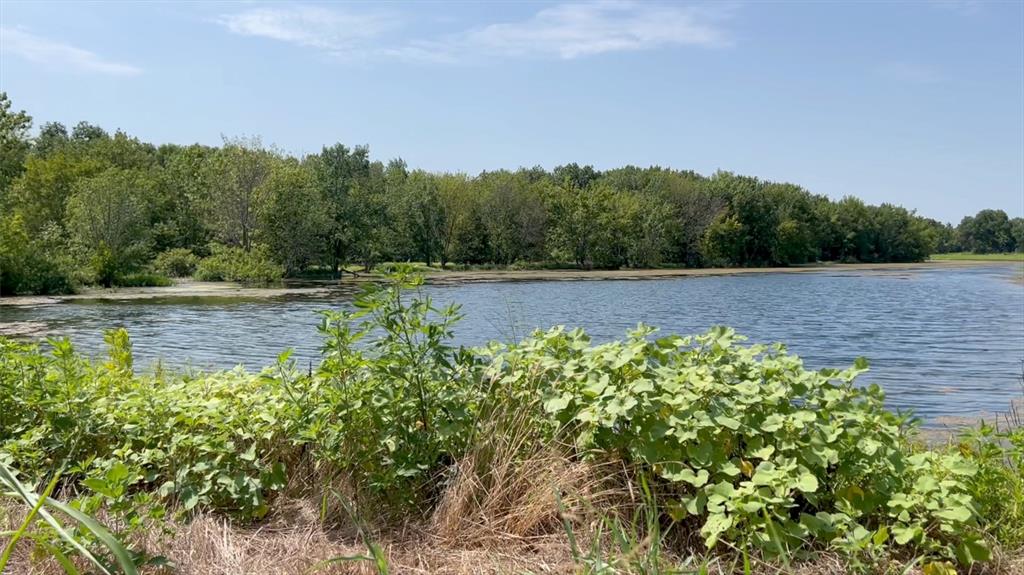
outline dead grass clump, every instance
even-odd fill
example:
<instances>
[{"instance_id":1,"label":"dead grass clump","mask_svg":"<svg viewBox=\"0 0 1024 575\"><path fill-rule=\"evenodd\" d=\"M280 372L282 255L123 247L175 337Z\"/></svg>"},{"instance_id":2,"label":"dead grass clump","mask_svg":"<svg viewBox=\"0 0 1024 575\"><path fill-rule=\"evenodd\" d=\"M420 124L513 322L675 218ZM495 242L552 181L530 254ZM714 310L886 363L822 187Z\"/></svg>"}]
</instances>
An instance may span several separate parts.
<instances>
[{"instance_id":1,"label":"dead grass clump","mask_svg":"<svg viewBox=\"0 0 1024 575\"><path fill-rule=\"evenodd\" d=\"M562 511L580 517L596 506L607 511L616 493L608 479L611 474L607 466L572 458L572 448L550 441L540 441L529 410L508 408L495 411L481 427L466 455L453 466L450 480L441 494L429 523L430 531L446 543L464 546L485 545L541 538L555 534L563 534Z\"/></svg>"}]
</instances>

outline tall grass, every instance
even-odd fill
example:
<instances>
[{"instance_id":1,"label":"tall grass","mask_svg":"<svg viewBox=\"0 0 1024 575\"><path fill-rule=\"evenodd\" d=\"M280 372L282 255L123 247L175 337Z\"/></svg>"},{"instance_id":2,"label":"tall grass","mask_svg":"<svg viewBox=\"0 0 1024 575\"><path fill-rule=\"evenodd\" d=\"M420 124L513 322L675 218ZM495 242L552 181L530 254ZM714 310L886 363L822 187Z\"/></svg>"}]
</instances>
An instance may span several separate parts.
<instances>
[{"instance_id":1,"label":"tall grass","mask_svg":"<svg viewBox=\"0 0 1024 575\"><path fill-rule=\"evenodd\" d=\"M134 558L121 542L96 520L78 509L50 497L60 478L60 474L55 474L41 493L37 493L19 480L13 470L0 460L0 496L13 499L23 504L28 511L20 527L12 533L0 533L10 538L0 557L0 574L4 572L15 548L22 539L31 540L54 558L68 575L78 575L80 571L59 544L73 551L102 573L109 575L116 571L128 575L138 575ZM87 543L82 541L83 537L94 538L107 550L114 560L113 564L109 563L87 547ZM33 531L36 520L42 520L57 536L56 541L43 532ZM49 508L70 518L75 524L74 530L68 528L51 513Z\"/></svg>"}]
</instances>

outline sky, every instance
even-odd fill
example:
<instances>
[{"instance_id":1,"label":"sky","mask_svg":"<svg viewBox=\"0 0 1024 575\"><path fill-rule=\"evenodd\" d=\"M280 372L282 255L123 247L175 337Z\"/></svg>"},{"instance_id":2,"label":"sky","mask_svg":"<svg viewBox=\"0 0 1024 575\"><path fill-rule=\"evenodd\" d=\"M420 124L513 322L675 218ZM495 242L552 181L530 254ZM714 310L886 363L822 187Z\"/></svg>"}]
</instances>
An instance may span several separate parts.
<instances>
[{"instance_id":1,"label":"sky","mask_svg":"<svg viewBox=\"0 0 1024 575\"><path fill-rule=\"evenodd\" d=\"M1024 217L1024 2L925 1L911 2L544 2L291 3L20 2L2 0L0 4L0 89L36 120L73 124L84 120L155 143L218 144L224 136L255 135L289 153L308 154L330 144L368 145L374 159L402 158L413 168L475 174L483 170L579 163L604 168L656 165L711 174L720 169L801 185L814 193L904 205L926 216L953 223L985 207Z\"/></svg>"}]
</instances>

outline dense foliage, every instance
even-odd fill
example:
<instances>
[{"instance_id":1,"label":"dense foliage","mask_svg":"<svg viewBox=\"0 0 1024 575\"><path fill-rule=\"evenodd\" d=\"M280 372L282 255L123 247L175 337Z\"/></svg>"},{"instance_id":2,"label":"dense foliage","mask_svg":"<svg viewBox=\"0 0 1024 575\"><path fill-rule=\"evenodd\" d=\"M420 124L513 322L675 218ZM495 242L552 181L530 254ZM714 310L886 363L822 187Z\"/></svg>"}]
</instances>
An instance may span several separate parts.
<instances>
[{"instance_id":1,"label":"dense foliage","mask_svg":"<svg viewBox=\"0 0 1024 575\"><path fill-rule=\"evenodd\" d=\"M337 144L301 158L291 157L254 139L226 139L221 147L154 145L83 122L71 129L48 122L31 138L31 118L0 96L0 294L64 292L77 284L121 285L130 275L146 271L178 276L200 268L206 277L250 277L228 269L256 270L255 282L312 271L340 273L350 264L369 268L386 261L413 261L436 264L603 268L673 266L744 266L789 265L816 261L903 262L924 260L932 251L1010 251L1024 245L1024 219L1009 220L1004 212L985 210L956 228L923 218L895 205L871 206L851 196L835 202L794 185L721 172L709 176L658 167L626 167L604 171L569 163L549 171L538 167L469 175L410 170L402 160L372 161L367 148ZM215 252L218 261L204 265L182 258L183 249L202 259ZM246 254L259 250L255 264Z\"/></svg>"},{"instance_id":2,"label":"dense foliage","mask_svg":"<svg viewBox=\"0 0 1024 575\"><path fill-rule=\"evenodd\" d=\"M565 445L564 457L624 471L649 488L649 530L668 523L700 537L707 549L750 548L768 556L789 556L830 549L846 556L851 566L874 564L893 554L964 565L988 559L993 546L1019 547L1024 523L1024 432L983 428L952 450L926 450L913 442L913 422L885 410L880 389L853 385L866 366L862 360L848 370L809 371L781 346L746 346L732 330L719 327L700 337L655 337L655 330L641 325L624 340L594 346L581 330L539 332L521 342L469 350L449 345L458 308L438 308L415 291L421 280L404 276L388 286L369 288L352 310L325 313L320 330L324 339L322 363L314 369L298 369L285 352L274 365L257 374L236 370L208 374L140 373L133 364L129 337L122 329L108 332L109 359L97 362L78 355L67 340L50 340L44 347L0 339L0 460L21 470L26 481L38 481L60 468L64 490L83 494L75 505L90 512L104 509L120 518L123 529L146 528L168 510L189 513L207 509L257 521L297 474L310 472L327 483L344 476L358 504L406 518L427 515L464 468L453 464L510 429L493 421L513 413L518 436L492 465L516 466L536 452L531 445Z\"/></svg>"}]
</instances>

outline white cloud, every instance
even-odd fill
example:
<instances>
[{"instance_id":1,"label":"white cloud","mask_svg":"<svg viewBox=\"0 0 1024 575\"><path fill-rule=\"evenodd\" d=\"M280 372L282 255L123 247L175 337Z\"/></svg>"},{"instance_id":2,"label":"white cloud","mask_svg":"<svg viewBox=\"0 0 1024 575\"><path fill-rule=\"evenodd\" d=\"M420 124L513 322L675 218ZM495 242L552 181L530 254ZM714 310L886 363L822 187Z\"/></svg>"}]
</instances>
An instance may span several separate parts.
<instances>
[{"instance_id":1,"label":"white cloud","mask_svg":"<svg viewBox=\"0 0 1024 575\"><path fill-rule=\"evenodd\" d=\"M280 41L327 50L332 52L361 51L369 41L397 25L397 19L389 13L360 13L309 6L291 6L279 8L256 8L232 14L224 14L216 20L234 34L269 38Z\"/></svg>"},{"instance_id":2,"label":"white cloud","mask_svg":"<svg viewBox=\"0 0 1024 575\"><path fill-rule=\"evenodd\" d=\"M0 45L5 53L15 54L33 62L41 64L70 67L79 71L121 76L133 76L143 73L140 68L128 64L107 60L92 52L64 43L37 36L20 29L10 28L0 28Z\"/></svg>"},{"instance_id":3,"label":"white cloud","mask_svg":"<svg viewBox=\"0 0 1024 575\"><path fill-rule=\"evenodd\" d=\"M217 21L233 33L268 38L323 50L337 55L442 62L453 62L481 56L502 57L550 57L570 59L612 52L646 50L679 45L715 46L728 45L729 41L720 21L729 15L733 5L709 7L646 3L623 0L588 3L564 3L541 9L526 20L490 24L438 38L422 38L388 43L381 38L385 33L401 26L403 22L398 15L388 12L355 12L333 8L302 6L258 8L221 16Z\"/></svg>"},{"instance_id":4,"label":"white cloud","mask_svg":"<svg viewBox=\"0 0 1024 575\"><path fill-rule=\"evenodd\" d=\"M646 50L675 45L690 45L711 46L728 44L728 40L716 21L720 15L703 8L693 6L663 5L625 1L610 1L593 3L568 3L541 10L531 18L521 22L493 24L468 32L461 43L469 47L478 47L494 53L506 55L554 55L560 58L568 59L610 52Z\"/></svg>"}]
</instances>

